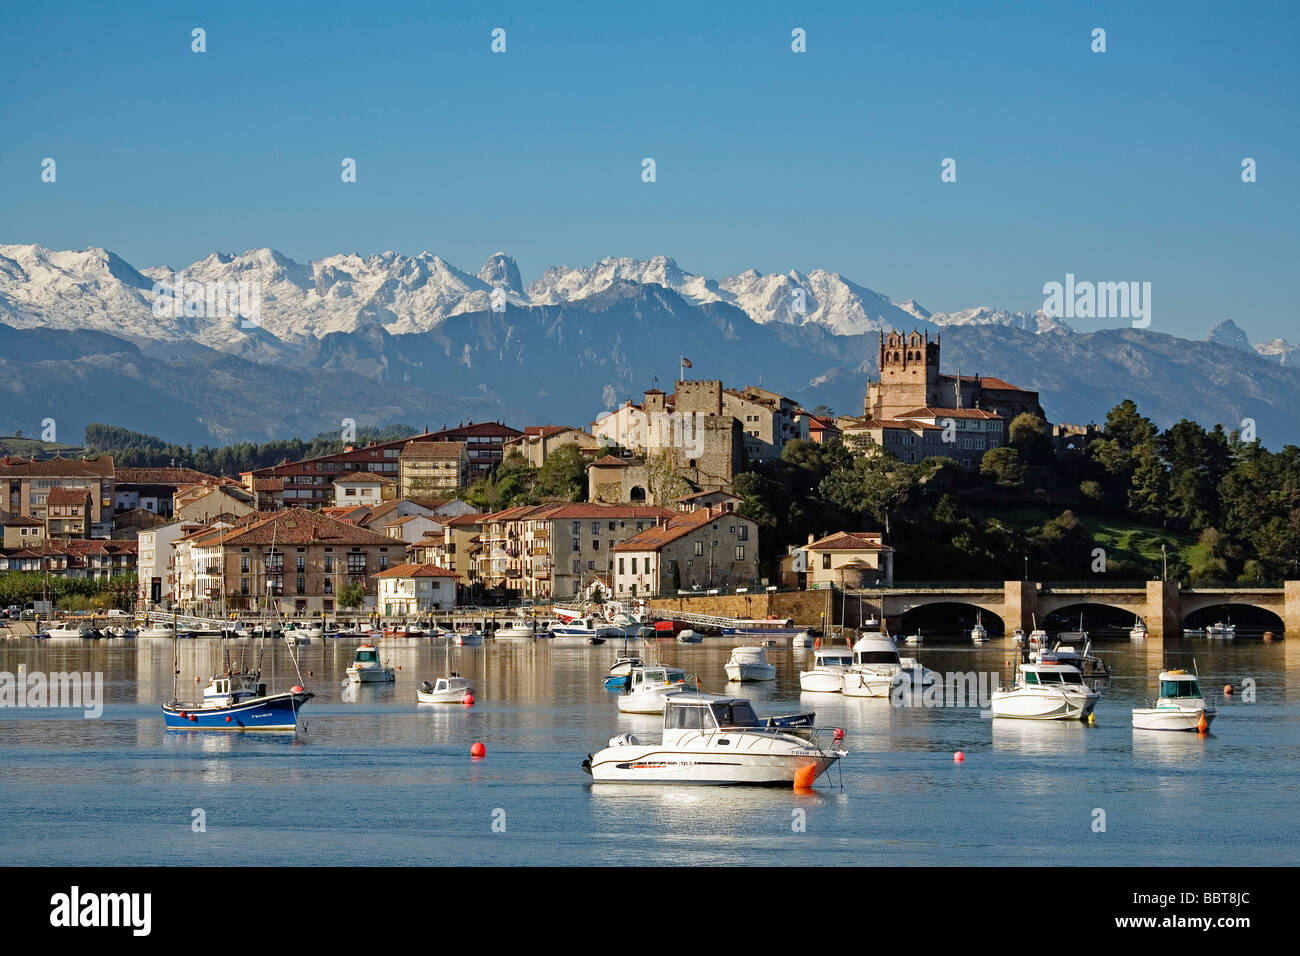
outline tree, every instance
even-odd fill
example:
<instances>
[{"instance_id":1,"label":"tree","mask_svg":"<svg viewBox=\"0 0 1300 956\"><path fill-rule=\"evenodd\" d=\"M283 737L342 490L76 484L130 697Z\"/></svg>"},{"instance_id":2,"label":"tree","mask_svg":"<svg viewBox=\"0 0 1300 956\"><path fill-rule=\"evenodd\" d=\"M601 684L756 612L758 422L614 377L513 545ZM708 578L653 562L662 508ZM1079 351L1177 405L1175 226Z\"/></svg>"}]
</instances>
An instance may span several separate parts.
<instances>
[{"instance_id":1,"label":"tree","mask_svg":"<svg viewBox=\"0 0 1300 956\"><path fill-rule=\"evenodd\" d=\"M352 581L345 583L338 591L338 603L341 608L353 609L361 606L364 600L365 592L363 583L359 581Z\"/></svg>"},{"instance_id":2,"label":"tree","mask_svg":"<svg viewBox=\"0 0 1300 956\"><path fill-rule=\"evenodd\" d=\"M849 512L870 514L883 528L887 536L892 535L891 516L902 507L919 482L916 470L890 455L884 453L877 455L862 455L855 458L850 468L833 470L819 485L820 494Z\"/></svg>"},{"instance_id":3,"label":"tree","mask_svg":"<svg viewBox=\"0 0 1300 956\"><path fill-rule=\"evenodd\" d=\"M1163 518L1169 495L1169 480L1164 464L1157 453L1155 441L1144 441L1134 450L1133 456L1136 466L1132 478L1128 498L1129 508L1145 520L1158 520Z\"/></svg>"},{"instance_id":4,"label":"tree","mask_svg":"<svg viewBox=\"0 0 1300 956\"><path fill-rule=\"evenodd\" d=\"M535 493L542 498L556 498L575 502L587 499L587 461L576 445L571 443L562 446L549 454L536 476Z\"/></svg>"},{"instance_id":5,"label":"tree","mask_svg":"<svg viewBox=\"0 0 1300 956\"><path fill-rule=\"evenodd\" d=\"M980 473L993 479L1002 487L1017 488L1023 486L1027 471L1019 451L1008 445L992 449L985 453L981 460Z\"/></svg>"},{"instance_id":6,"label":"tree","mask_svg":"<svg viewBox=\"0 0 1300 956\"><path fill-rule=\"evenodd\" d=\"M1054 450L1046 422L1041 418L1026 411L1016 416L1008 428L1008 436L1011 446L1017 449L1027 463L1038 465L1050 464L1054 456Z\"/></svg>"}]
</instances>

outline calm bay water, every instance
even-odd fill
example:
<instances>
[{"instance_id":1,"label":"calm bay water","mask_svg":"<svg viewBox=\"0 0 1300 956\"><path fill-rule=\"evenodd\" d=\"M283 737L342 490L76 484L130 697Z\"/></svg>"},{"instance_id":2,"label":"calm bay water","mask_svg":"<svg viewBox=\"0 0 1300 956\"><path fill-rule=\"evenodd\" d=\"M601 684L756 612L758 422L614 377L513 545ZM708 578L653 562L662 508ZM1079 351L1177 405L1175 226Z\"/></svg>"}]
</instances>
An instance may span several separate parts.
<instances>
[{"instance_id":1,"label":"calm bay water","mask_svg":"<svg viewBox=\"0 0 1300 956\"><path fill-rule=\"evenodd\" d=\"M660 718L621 715L600 682L622 646L557 646L548 641L455 649L454 669L473 678L479 702L474 707L416 705L415 686L445 672L443 646L428 640L385 642L381 656L399 668L396 684L343 687L356 640L328 640L297 649L306 686L318 695L304 711L306 728L295 737L164 732L159 706L171 693L172 643L161 641L73 644L13 640L0 643L0 671L103 671L107 703L99 720L68 711L0 708L0 862L11 865L502 864L775 864L1296 865L1300 853L1300 641L1272 642L1167 642L1165 666L1189 666L1194 654L1206 689L1254 678L1257 702L1226 701L1210 737L1132 732L1128 710L1153 695L1160 662L1145 645L1119 641L1094 646L1116 676L1103 685L1095 724L982 720L976 708L896 709L888 701L799 694L798 671L811 666L812 650L769 648L778 680L743 688L761 715L816 709L819 727L845 727L850 754L808 793L775 789L592 786L580 762L618 732L657 736ZM929 637L924 648L903 650L936 671L1011 671L1012 648L1000 639L982 647ZM705 691L723 692L730 643L708 639L700 646L664 645L661 658L702 676ZM221 641L181 641L182 696L195 695L220 661ZM278 690L297 682L288 647L268 644ZM190 828L196 807L206 814L206 833ZM256 653L251 642L227 642L235 655ZM1093 831L1094 808L1105 810L1106 832ZM488 748L485 760L468 757L475 740Z\"/></svg>"}]
</instances>

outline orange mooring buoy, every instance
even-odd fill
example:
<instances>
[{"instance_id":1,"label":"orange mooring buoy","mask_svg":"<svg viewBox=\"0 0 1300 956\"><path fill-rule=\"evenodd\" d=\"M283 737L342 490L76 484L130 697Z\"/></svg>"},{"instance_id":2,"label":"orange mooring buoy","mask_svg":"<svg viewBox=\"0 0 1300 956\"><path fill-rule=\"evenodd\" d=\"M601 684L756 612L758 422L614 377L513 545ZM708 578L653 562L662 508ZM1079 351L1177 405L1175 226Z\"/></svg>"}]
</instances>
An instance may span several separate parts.
<instances>
[{"instance_id":1,"label":"orange mooring buoy","mask_svg":"<svg viewBox=\"0 0 1300 956\"><path fill-rule=\"evenodd\" d=\"M477 758L481 758L485 756L485 746L480 742L476 742L472 744L470 752L472 757Z\"/></svg>"},{"instance_id":2,"label":"orange mooring buoy","mask_svg":"<svg viewBox=\"0 0 1300 956\"><path fill-rule=\"evenodd\" d=\"M1197 731L1199 735L1205 735L1208 730L1208 723L1205 716L1204 711L1201 711L1197 726Z\"/></svg>"},{"instance_id":3,"label":"orange mooring buoy","mask_svg":"<svg viewBox=\"0 0 1300 956\"><path fill-rule=\"evenodd\" d=\"M1223 692L1225 696L1230 696L1234 693L1232 684L1225 684L1224 687Z\"/></svg>"},{"instance_id":4,"label":"orange mooring buoy","mask_svg":"<svg viewBox=\"0 0 1300 956\"><path fill-rule=\"evenodd\" d=\"M816 775L816 764L808 764L798 770L795 775L794 784L794 789L807 789L811 787Z\"/></svg>"}]
</instances>

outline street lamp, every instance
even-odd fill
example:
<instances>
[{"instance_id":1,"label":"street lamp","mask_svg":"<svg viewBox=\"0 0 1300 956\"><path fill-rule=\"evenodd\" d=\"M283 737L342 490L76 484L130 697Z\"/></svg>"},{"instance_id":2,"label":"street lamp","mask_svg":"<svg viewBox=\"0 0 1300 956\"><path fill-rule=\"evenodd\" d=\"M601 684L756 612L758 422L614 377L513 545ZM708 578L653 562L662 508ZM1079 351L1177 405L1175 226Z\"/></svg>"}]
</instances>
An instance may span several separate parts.
<instances>
[{"instance_id":1,"label":"street lamp","mask_svg":"<svg viewBox=\"0 0 1300 956\"><path fill-rule=\"evenodd\" d=\"M1167 580L1167 562L1166 547L1165 543L1161 543L1162 561L1162 582Z\"/></svg>"}]
</instances>

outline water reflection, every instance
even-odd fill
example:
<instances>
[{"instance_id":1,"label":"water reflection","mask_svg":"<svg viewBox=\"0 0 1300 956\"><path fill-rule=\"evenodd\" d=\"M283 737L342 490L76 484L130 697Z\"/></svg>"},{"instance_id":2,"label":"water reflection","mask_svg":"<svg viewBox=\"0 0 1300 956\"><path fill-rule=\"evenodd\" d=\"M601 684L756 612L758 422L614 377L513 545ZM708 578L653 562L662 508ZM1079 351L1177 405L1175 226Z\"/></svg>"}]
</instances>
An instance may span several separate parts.
<instances>
[{"instance_id":1,"label":"water reflection","mask_svg":"<svg viewBox=\"0 0 1300 956\"><path fill-rule=\"evenodd\" d=\"M1087 751L1090 730L1084 722L1075 720L1062 721L1054 720L1025 720L998 718L987 720L991 727L992 744L994 751L999 751L1038 755L1045 754L1077 754Z\"/></svg>"}]
</instances>

